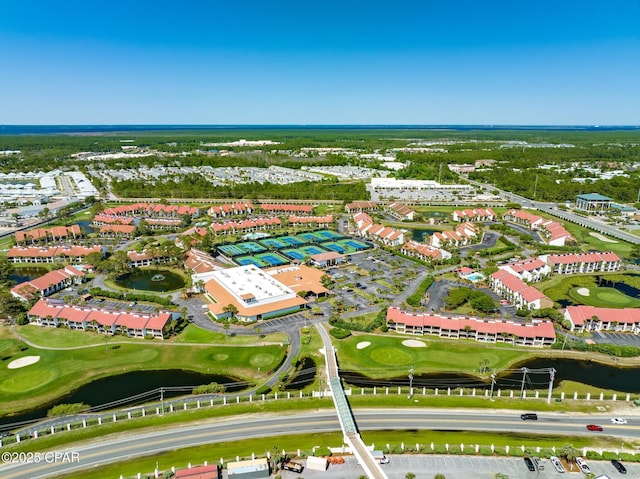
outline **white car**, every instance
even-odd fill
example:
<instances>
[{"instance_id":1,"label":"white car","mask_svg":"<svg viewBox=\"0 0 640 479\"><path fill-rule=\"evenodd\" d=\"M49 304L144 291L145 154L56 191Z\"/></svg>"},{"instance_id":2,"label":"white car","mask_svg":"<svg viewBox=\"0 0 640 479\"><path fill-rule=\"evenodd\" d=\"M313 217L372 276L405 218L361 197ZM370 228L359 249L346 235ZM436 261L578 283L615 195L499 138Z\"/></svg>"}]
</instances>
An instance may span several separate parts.
<instances>
[{"instance_id":1,"label":"white car","mask_svg":"<svg viewBox=\"0 0 640 479\"><path fill-rule=\"evenodd\" d=\"M612 418L611 421L612 424L621 425L627 424L627 420L623 418Z\"/></svg>"},{"instance_id":2,"label":"white car","mask_svg":"<svg viewBox=\"0 0 640 479\"><path fill-rule=\"evenodd\" d=\"M581 471L585 474L588 474L592 472L582 457L576 457L576 462Z\"/></svg>"},{"instance_id":3,"label":"white car","mask_svg":"<svg viewBox=\"0 0 640 479\"><path fill-rule=\"evenodd\" d=\"M550 461L558 473L564 473L566 472L564 468L559 460L556 456L550 456Z\"/></svg>"}]
</instances>

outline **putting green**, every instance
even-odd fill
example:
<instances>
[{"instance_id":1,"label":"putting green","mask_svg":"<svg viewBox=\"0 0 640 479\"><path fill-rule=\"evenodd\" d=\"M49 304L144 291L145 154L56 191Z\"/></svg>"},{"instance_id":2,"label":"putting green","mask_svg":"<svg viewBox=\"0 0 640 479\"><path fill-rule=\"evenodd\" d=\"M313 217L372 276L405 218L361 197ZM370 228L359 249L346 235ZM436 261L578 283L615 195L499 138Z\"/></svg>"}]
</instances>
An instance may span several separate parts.
<instances>
[{"instance_id":1,"label":"putting green","mask_svg":"<svg viewBox=\"0 0 640 479\"><path fill-rule=\"evenodd\" d=\"M387 365L402 365L411 363L413 360L413 355L409 353L393 347L386 347L378 347L370 351L370 356L373 361Z\"/></svg>"},{"instance_id":2,"label":"putting green","mask_svg":"<svg viewBox=\"0 0 640 479\"><path fill-rule=\"evenodd\" d=\"M212 359L213 359L216 361L224 361L228 359L229 357L229 355L228 354L220 353L218 354L216 354L212 355Z\"/></svg>"},{"instance_id":3,"label":"putting green","mask_svg":"<svg viewBox=\"0 0 640 479\"><path fill-rule=\"evenodd\" d=\"M271 365L275 361L275 357L271 354L262 353L258 354L252 356L249 362L254 366L259 366L261 367Z\"/></svg>"},{"instance_id":4,"label":"putting green","mask_svg":"<svg viewBox=\"0 0 640 479\"><path fill-rule=\"evenodd\" d=\"M592 287L588 288L572 288L569 293L570 297L578 303L598 307L624 308L627 307L640 307L640 299L634 298L624 294L614 288L602 287ZM586 296L582 295L577 291L580 289L588 289L590 295Z\"/></svg>"},{"instance_id":5,"label":"putting green","mask_svg":"<svg viewBox=\"0 0 640 479\"><path fill-rule=\"evenodd\" d=\"M0 391L11 393L30 391L46 385L51 382L57 376L52 370L35 370L37 371L27 370L22 371L18 370L0 383Z\"/></svg>"}]
</instances>

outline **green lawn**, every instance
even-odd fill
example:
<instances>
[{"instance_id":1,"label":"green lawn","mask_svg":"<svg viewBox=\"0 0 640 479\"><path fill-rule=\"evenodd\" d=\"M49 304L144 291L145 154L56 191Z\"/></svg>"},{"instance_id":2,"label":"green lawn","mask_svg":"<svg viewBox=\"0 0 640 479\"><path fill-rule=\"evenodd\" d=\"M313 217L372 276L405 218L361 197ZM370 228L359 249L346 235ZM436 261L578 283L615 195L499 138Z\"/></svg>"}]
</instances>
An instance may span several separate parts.
<instances>
[{"instance_id":1,"label":"green lawn","mask_svg":"<svg viewBox=\"0 0 640 479\"><path fill-rule=\"evenodd\" d=\"M0 410L6 413L19 411L46 404L92 380L125 372L143 370L184 369L206 373L228 375L251 381L258 382L266 378L268 372L278 365L286 351L286 347L277 345L257 347L191 346L145 341L139 344L101 345L80 349L59 351L38 349L27 347L12 336L4 327L0 332L0 350L3 354L0 370ZM30 354L40 356L40 362L20 369L10 370L5 366L11 361Z\"/></svg>"},{"instance_id":2,"label":"green lawn","mask_svg":"<svg viewBox=\"0 0 640 479\"><path fill-rule=\"evenodd\" d=\"M261 338L257 335L236 335L234 336L219 332L215 332L203 329L190 323L181 333L174 338L169 340L173 342L184 343L206 343L243 345L261 343L274 343L279 342L283 343L288 341L288 336L284 333L278 333L268 334Z\"/></svg>"},{"instance_id":3,"label":"green lawn","mask_svg":"<svg viewBox=\"0 0 640 479\"><path fill-rule=\"evenodd\" d=\"M594 287L592 288L587 288L589 291L589 295L585 296L578 293L579 288L572 288L569 292L569 296L577 302L587 305L599 307L624 308L636 308L640 307L640 299L636 299L626 295L613 288L603 287Z\"/></svg>"},{"instance_id":4,"label":"green lawn","mask_svg":"<svg viewBox=\"0 0 640 479\"><path fill-rule=\"evenodd\" d=\"M566 229L578 240L578 244L582 245L583 250L595 249L599 251L612 251L614 252L623 258L628 258L631 250L631 244L620 240L615 243L602 241L590 234L592 230L585 228L569 222L563 222Z\"/></svg>"},{"instance_id":5,"label":"green lawn","mask_svg":"<svg viewBox=\"0 0 640 479\"><path fill-rule=\"evenodd\" d=\"M17 332L26 339L38 346L50 348L59 348L76 347L80 346L105 344L105 336L94 332L86 332L74 330L43 327L35 325L26 325L17 327ZM124 336L113 338L109 337L109 342L122 341L127 340Z\"/></svg>"},{"instance_id":6,"label":"green lawn","mask_svg":"<svg viewBox=\"0 0 640 479\"><path fill-rule=\"evenodd\" d=\"M537 287L553 301L569 300L576 303L596 306L620 308L625 307L640 307L640 300L626 295L610 287L598 287L596 284L596 276L600 276L604 279L613 278L620 282L627 282L635 286L637 280L633 273L629 274L623 273L612 273L608 274L589 274L567 275L556 275L551 278L539 283ZM590 292L589 296L583 296L577 293L578 288L587 288Z\"/></svg>"},{"instance_id":7,"label":"green lawn","mask_svg":"<svg viewBox=\"0 0 640 479\"><path fill-rule=\"evenodd\" d=\"M360 335L336 342L341 369L361 372L371 377L378 378L394 375L405 375L408 367L413 366L417 374L440 371L451 371L471 373L477 370L480 362L486 360L489 368L504 369L510 365L529 356L527 351L484 345L468 341L444 342L432 341L427 337L415 337L411 336L401 337L366 335ZM425 343L427 347L415 348L404 346L402 342L408 339L419 339ZM357 349L357 344L364 341L370 341L371 345L363 349Z\"/></svg>"}]
</instances>

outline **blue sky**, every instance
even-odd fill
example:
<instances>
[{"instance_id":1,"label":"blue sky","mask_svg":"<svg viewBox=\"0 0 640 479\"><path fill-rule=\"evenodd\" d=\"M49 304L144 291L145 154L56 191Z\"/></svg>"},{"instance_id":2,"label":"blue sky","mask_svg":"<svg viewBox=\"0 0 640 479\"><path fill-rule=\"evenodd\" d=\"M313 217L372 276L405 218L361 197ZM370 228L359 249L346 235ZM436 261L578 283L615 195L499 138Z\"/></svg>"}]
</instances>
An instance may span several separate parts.
<instances>
[{"instance_id":1,"label":"blue sky","mask_svg":"<svg viewBox=\"0 0 640 479\"><path fill-rule=\"evenodd\" d=\"M0 2L0 124L479 124L640 125L640 0L470 1L347 1L189 0L177 2L139 0L96 2L34 0Z\"/></svg>"}]
</instances>

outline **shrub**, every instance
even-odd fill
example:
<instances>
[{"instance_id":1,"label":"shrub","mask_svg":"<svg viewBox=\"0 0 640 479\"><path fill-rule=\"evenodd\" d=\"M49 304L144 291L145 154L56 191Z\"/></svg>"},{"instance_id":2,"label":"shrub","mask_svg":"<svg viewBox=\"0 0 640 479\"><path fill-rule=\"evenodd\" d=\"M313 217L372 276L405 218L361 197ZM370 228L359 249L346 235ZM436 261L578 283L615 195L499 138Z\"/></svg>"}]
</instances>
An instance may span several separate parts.
<instances>
[{"instance_id":1,"label":"shrub","mask_svg":"<svg viewBox=\"0 0 640 479\"><path fill-rule=\"evenodd\" d=\"M330 330L330 334L337 339L343 339L348 337L352 334L349 330L340 328L333 328Z\"/></svg>"},{"instance_id":2,"label":"shrub","mask_svg":"<svg viewBox=\"0 0 640 479\"><path fill-rule=\"evenodd\" d=\"M603 451L602 458L605 460L609 460L618 459L618 454L617 454L613 452L609 452L605 451L604 453Z\"/></svg>"},{"instance_id":3,"label":"shrub","mask_svg":"<svg viewBox=\"0 0 640 479\"><path fill-rule=\"evenodd\" d=\"M217 393L221 393L225 391L225 386L217 383L213 382L208 384L195 387L192 391L193 394L200 394Z\"/></svg>"},{"instance_id":4,"label":"shrub","mask_svg":"<svg viewBox=\"0 0 640 479\"><path fill-rule=\"evenodd\" d=\"M82 403L74 403L70 404L62 404L55 406L48 411L47 414L48 417L55 417L73 414L86 411L90 409L89 405Z\"/></svg>"}]
</instances>

